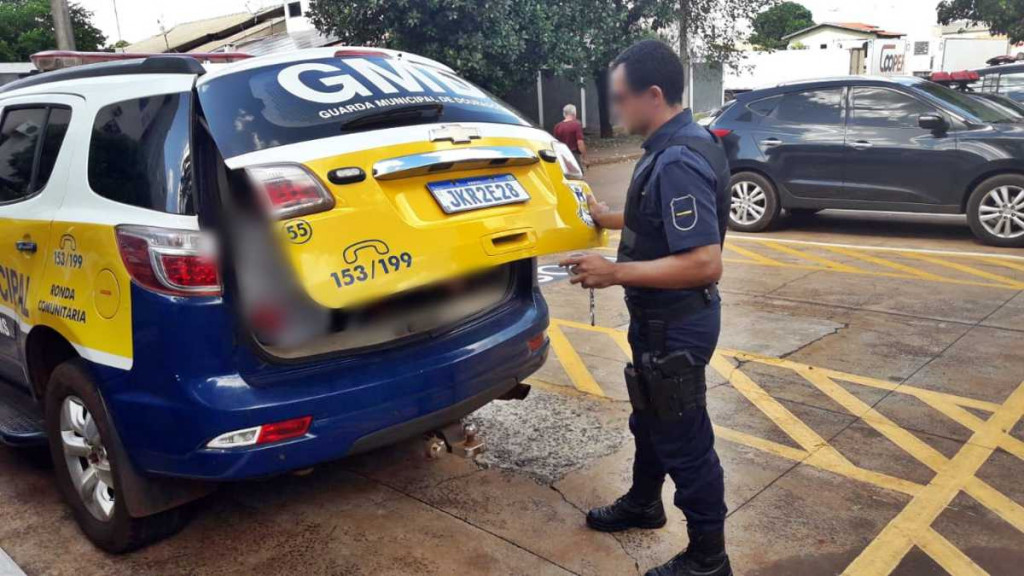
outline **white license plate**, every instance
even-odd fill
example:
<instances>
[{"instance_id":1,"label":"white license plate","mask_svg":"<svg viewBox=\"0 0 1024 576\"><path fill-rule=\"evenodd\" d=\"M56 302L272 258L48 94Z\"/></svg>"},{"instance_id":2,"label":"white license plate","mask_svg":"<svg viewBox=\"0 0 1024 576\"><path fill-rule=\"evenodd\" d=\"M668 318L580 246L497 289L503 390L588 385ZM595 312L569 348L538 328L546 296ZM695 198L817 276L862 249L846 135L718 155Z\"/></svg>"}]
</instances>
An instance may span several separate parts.
<instances>
[{"instance_id":1,"label":"white license plate","mask_svg":"<svg viewBox=\"0 0 1024 576\"><path fill-rule=\"evenodd\" d=\"M526 202L531 198L523 186L511 175L497 175L429 183L427 187L445 213L451 214L490 207Z\"/></svg>"}]
</instances>

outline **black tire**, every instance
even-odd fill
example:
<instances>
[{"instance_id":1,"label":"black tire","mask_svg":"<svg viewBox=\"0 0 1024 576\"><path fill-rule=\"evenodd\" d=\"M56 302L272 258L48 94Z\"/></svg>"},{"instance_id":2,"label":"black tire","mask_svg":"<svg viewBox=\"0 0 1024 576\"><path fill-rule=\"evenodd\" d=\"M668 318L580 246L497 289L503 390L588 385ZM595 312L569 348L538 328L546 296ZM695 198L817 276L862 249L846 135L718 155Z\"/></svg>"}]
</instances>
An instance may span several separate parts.
<instances>
[{"instance_id":1,"label":"black tire","mask_svg":"<svg viewBox=\"0 0 1024 576\"><path fill-rule=\"evenodd\" d=\"M58 488L69 505L80 528L96 546L110 553L124 553L141 547L176 533L185 525L186 517L183 509L178 508L142 518L130 517L121 488L125 486L124 470L131 466L116 434L105 406L83 361L79 359L73 359L59 365L53 372L46 391L46 425ZM78 406L84 406L98 430L99 446L106 459L99 458L97 465L93 460L97 448L93 445L90 456L76 459L83 468L87 465L105 469L107 462L115 488L106 490L107 498L112 494L113 505L108 518L103 519L91 511L85 500L76 489L68 459L65 455L61 413L68 398ZM91 502L95 510L98 505Z\"/></svg>"},{"instance_id":2,"label":"black tire","mask_svg":"<svg viewBox=\"0 0 1024 576\"><path fill-rule=\"evenodd\" d=\"M759 232L767 230L777 222L780 213L781 207L775 186L766 178L758 173L750 172L740 172L732 176L729 187L732 202L729 217L729 228L736 231L747 232Z\"/></svg>"},{"instance_id":3,"label":"black tire","mask_svg":"<svg viewBox=\"0 0 1024 576\"><path fill-rule=\"evenodd\" d=\"M988 179L979 184L969 197L967 205L967 220L974 235L985 244L1002 247L1024 247L1024 195L1024 175L1014 174L1003 174ZM1003 213L1001 203L1005 203L1003 198L1008 198L1011 204ZM1016 205L1012 203L1020 197ZM989 218L983 221L982 217Z\"/></svg>"}]
</instances>

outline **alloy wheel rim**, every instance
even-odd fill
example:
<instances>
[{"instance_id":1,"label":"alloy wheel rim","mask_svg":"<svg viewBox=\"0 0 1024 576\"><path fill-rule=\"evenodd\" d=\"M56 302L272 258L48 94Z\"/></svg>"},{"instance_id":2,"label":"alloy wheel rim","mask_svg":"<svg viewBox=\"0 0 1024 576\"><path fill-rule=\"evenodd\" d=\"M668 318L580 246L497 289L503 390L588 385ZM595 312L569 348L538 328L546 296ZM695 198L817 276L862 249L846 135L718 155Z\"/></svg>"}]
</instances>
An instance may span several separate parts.
<instances>
[{"instance_id":1,"label":"alloy wheel rim","mask_svg":"<svg viewBox=\"0 0 1024 576\"><path fill-rule=\"evenodd\" d=\"M108 455L95 420L81 399L75 396L68 396L63 401L60 413L60 434L66 463L73 486L87 509L97 519L105 522L110 520L114 512L115 498L115 484Z\"/></svg>"},{"instance_id":2,"label":"alloy wheel rim","mask_svg":"<svg viewBox=\"0 0 1024 576\"><path fill-rule=\"evenodd\" d=\"M987 193L983 198L978 208L978 218L983 227L991 234L1001 239L1011 239L1024 236L1024 187L1007 185L995 188Z\"/></svg>"},{"instance_id":3,"label":"alloy wheel rim","mask_svg":"<svg viewBox=\"0 0 1024 576\"><path fill-rule=\"evenodd\" d=\"M763 189L755 183L748 181L740 181L733 185L731 191L731 204L730 215L733 221L746 225L752 224L763 218L767 210L767 197Z\"/></svg>"}]
</instances>

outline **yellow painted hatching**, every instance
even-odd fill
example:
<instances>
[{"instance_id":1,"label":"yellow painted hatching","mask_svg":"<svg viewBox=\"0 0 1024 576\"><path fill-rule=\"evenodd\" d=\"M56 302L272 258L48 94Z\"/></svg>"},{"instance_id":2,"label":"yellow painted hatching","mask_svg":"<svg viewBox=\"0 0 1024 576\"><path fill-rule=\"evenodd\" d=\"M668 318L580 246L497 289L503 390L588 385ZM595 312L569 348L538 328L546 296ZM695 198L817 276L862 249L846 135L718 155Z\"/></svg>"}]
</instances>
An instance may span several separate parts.
<instances>
[{"instance_id":1,"label":"yellow painted hatching","mask_svg":"<svg viewBox=\"0 0 1024 576\"><path fill-rule=\"evenodd\" d=\"M983 575L985 571L931 526L958 493L964 492L1024 534L1024 507L976 476L997 448L1024 460L1024 442L1008 434L1024 415L1024 382L1001 404L917 387L741 351L720 349L712 359L711 367L801 447L795 448L722 426L714 426L719 438L911 497L910 501L844 571L843 576L884 576L892 573L910 550L916 546L952 576ZM936 473L930 482L923 484L856 466L746 374L734 361L752 362L790 370L914 458ZM840 382L879 389L913 397L972 431L972 436L950 459L848 391ZM583 359L563 332L562 327L604 333L629 357L629 348L623 330L553 318L550 332L553 352L578 391L605 396ZM987 420L977 416L967 408L991 414ZM1015 280L990 278L1003 284Z\"/></svg>"}]
</instances>

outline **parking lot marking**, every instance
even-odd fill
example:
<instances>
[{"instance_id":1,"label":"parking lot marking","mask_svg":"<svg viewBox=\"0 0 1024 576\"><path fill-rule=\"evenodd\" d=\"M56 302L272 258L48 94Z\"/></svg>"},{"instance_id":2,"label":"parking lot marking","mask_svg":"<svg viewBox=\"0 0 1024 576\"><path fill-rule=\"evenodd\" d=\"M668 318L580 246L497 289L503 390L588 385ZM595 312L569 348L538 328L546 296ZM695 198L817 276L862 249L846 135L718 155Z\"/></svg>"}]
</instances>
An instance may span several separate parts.
<instances>
[{"instance_id":1,"label":"parking lot marking","mask_svg":"<svg viewBox=\"0 0 1024 576\"><path fill-rule=\"evenodd\" d=\"M948 259L953 257L972 260L995 266L1024 271L1024 258L1005 255L848 245L798 241L794 240L750 238L743 236L736 238L730 234L725 245L725 250L744 257L740 258L725 256L723 262L734 264L775 267L801 270L834 272L895 279L933 282L1019 291L1024 289L1024 279L1019 280L984 270ZM808 250L798 250L784 245L784 243L802 244L833 254L840 254L875 266L875 268L861 268L820 256ZM882 258L870 252L887 252L906 259L927 262L937 267L962 273L947 276L933 270L927 270L888 258ZM799 260L798 262L776 259L754 250L737 245L736 240L762 244L767 248ZM614 252L618 249L613 246L598 248L607 252Z\"/></svg>"},{"instance_id":2,"label":"parking lot marking","mask_svg":"<svg viewBox=\"0 0 1024 576\"><path fill-rule=\"evenodd\" d=\"M780 244L769 241L765 241L763 245L777 251L791 255L801 259L816 263L830 269L851 273L864 273L864 270L821 257L804 251L799 250Z\"/></svg>"},{"instance_id":3,"label":"parking lot marking","mask_svg":"<svg viewBox=\"0 0 1024 576\"><path fill-rule=\"evenodd\" d=\"M842 243L836 243L780 238L766 238L762 236L753 236L730 232L727 236L727 240L735 240L751 242L773 242L777 243L826 247L836 247L859 250L889 252L906 252L961 257L981 257L1024 262L1024 256L1018 256L1009 254L985 252L975 252L948 250L940 250L905 247L897 247L870 245L861 245Z\"/></svg>"},{"instance_id":4,"label":"parking lot marking","mask_svg":"<svg viewBox=\"0 0 1024 576\"><path fill-rule=\"evenodd\" d=\"M899 513L844 571L843 575L860 576L886 575L891 573L915 544L920 545L921 534L931 529L931 525L958 494L976 480L976 473L995 450L988 446L998 441L999 436L1009 431L1024 414L1024 381L1001 407L978 429L945 468L937 473L930 483ZM958 567L944 562L950 560L944 555L928 555L954 576L971 572L953 572Z\"/></svg>"},{"instance_id":5,"label":"parking lot marking","mask_svg":"<svg viewBox=\"0 0 1024 576\"><path fill-rule=\"evenodd\" d=\"M726 249L735 252L748 258L752 261L755 262L768 265L785 267L786 265L782 263L757 253L747 249L737 246L732 243L726 243Z\"/></svg>"},{"instance_id":6,"label":"parking lot marking","mask_svg":"<svg viewBox=\"0 0 1024 576\"><path fill-rule=\"evenodd\" d=\"M926 280L937 281L944 281L943 277L900 263L890 260L874 256L866 253L835 246L822 247L830 251L877 265L900 271Z\"/></svg>"},{"instance_id":7,"label":"parking lot marking","mask_svg":"<svg viewBox=\"0 0 1024 576\"><path fill-rule=\"evenodd\" d=\"M842 573L849 576L878 576L890 574L915 545L951 575L983 575L985 571L931 526L959 493L963 492L1024 534L1024 507L978 477L977 472L998 448L1024 461L1024 443L1009 433L1024 414L1024 382L1001 404L805 364L791 360L720 348L710 366L801 447L796 448L716 424L715 431L719 438L854 480L910 496L911 500ZM786 369L833 400L847 412L861 420L906 453L935 472L931 482L923 484L857 466L728 359L759 363ZM850 392L839 382L870 387L915 397L931 408L971 430L972 435L955 456L949 458ZM629 348L625 333L619 329L554 319L552 323L568 348L573 346L560 330L561 326L603 333L612 338L628 358ZM569 365L579 361L578 369L593 379L581 357L574 350L567 356ZM965 408L990 413L989 419L983 419Z\"/></svg>"},{"instance_id":8,"label":"parking lot marking","mask_svg":"<svg viewBox=\"0 0 1024 576\"><path fill-rule=\"evenodd\" d=\"M914 253L902 253L906 256L966 273L975 276L988 279L1008 286L1017 289L1024 289L1024 283L1018 282L1017 280L976 268L950 260Z\"/></svg>"},{"instance_id":9,"label":"parking lot marking","mask_svg":"<svg viewBox=\"0 0 1024 576\"><path fill-rule=\"evenodd\" d=\"M932 558L949 573L954 575L975 576L984 576L988 574L971 559L933 529L930 528L915 536L915 541L919 548Z\"/></svg>"},{"instance_id":10,"label":"parking lot marking","mask_svg":"<svg viewBox=\"0 0 1024 576\"><path fill-rule=\"evenodd\" d=\"M1024 271L1024 264L1014 261L1006 259L995 258L991 257L981 259L992 264L1009 268L1020 271Z\"/></svg>"},{"instance_id":11,"label":"parking lot marking","mask_svg":"<svg viewBox=\"0 0 1024 576\"><path fill-rule=\"evenodd\" d=\"M576 389L600 397L605 397L604 393L597 383L579 355L563 333L558 323L552 322L549 328L548 333L551 347Z\"/></svg>"}]
</instances>

